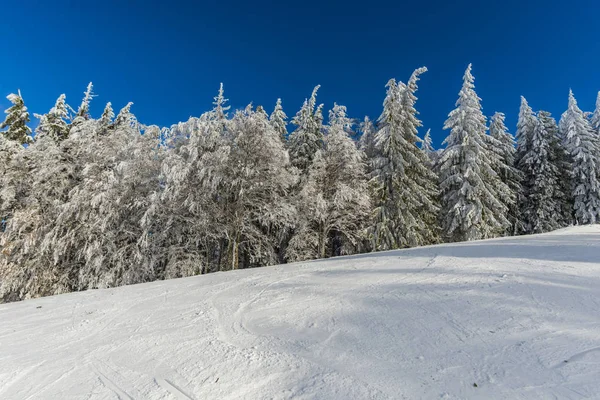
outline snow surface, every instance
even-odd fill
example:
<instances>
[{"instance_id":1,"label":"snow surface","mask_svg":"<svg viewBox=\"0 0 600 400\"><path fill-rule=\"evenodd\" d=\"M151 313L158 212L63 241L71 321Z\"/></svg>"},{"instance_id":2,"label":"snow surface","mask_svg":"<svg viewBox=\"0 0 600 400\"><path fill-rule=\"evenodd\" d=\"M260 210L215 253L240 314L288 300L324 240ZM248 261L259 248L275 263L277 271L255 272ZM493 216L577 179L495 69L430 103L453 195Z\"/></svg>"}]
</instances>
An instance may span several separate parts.
<instances>
[{"instance_id":1,"label":"snow surface","mask_svg":"<svg viewBox=\"0 0 600 400\"><path fill-rule=\"evenodd\" d=\"M0 399L437 399L570 399L599 398L600 386L600 226L566 229L548 234L395 251L223 273L111 289L68 294L0 306Z\"/></svg>"}]
</instances>

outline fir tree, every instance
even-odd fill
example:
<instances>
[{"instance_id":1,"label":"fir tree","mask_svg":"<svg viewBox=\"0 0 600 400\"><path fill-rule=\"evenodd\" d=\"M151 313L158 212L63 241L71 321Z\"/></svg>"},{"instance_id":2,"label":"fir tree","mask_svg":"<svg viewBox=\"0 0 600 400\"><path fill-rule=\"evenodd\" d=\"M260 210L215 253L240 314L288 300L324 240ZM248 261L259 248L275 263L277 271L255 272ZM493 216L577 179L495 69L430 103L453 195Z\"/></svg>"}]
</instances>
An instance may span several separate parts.
<instances>
[{"instance_id":1,"label":"fir tree","mask_svg":"<svg viewBox=\"0 0 600 400\"><path fill-rule=\"evenodd\" d=\"M556 167L551 161L551 134L547 132L544 125L540 120L536 119L536 124L531 136L527 138L528 150L519 161L518 166L523 175L522 184L522 193L519 204L524 233L542 233L557 229L557 204L553 194L558 182L558 171Z\"/></svg>"},{"instance_id":2,"label":"fir tree","mask_svg":"<svg viewBox=\"0 0 600 400\"><path fill-rule=\"evenodd\" d=\"M307 180L299 195L298 223L296 231L290 242L286 254L289 260L301 260L326 257L334 255L355 253L362 242L364 228L369 216L370 204L363 154L356 147L351 137L353 133L351 129L352 123L346 114L346 107L335 104L329 115L329 122L323 148L317 151L308 173Z\"/></svg>"},{"instance_id":3,"label":"fir tree","mask_svg":"<svg viewBox=\"0 0 600 400\"><path fill-rule=\"evenodd\" d=\"M599 169L597 140L591 126L578 106L572 91L570 91L568 109L562 115L559 128L563 137L565 147L571 156L573 163L573 191L575 218L576 224L592 224L600 221L600 184L598 180Z\"/></svg>"},{"instance_id":4,"label":"fir tree","mask_svg":"<svg viewBox=\"0 0 600 400\"><path fill-rule=\"evenodd\" d=\"M30 144L34 141L31 136L31 130L27 125L30 121L29 113L19 90L17 94L10 94L6 97L13 105L4 111L7 115L4 121L0 125L0 129L8 128L1 133L8 139L23 144Z\"/></svg>"},{"instance_id":5,"label":"fir tree","mask_svg":"<svg viewBox=\"0 0 600 400\"><path fill-rule=\"evenodd\" d=\"M572 163L571 158L564 146L556 120L552 117L550 113L542 110L538 112L538 117L548 135L550 150L549 160L557 174L555 179L557 183L553 189L553 196L556 212L554 218L559 227L565 227L570 226L573 222L573 205L571 189L572 173Z\"/></svg>"},{"instance_id":6,"label":"fir tree","mask_svg":"<svg viewBox=\"0 0 600 400\"><path fill-rule=\"evenodd\" d=\"M80 123L80 121L86 120L90 119L89 109L91 100L97 96L93 92L93 85L91 81L87 87L86 91L84 93L84 97L81 104L78 109L76 115L75 119L72 123Z\"/></svg>"},{"instance_id":7,"label":"fir tree","mask_svg":"<svg viewBox=\"0 0 600 400\"><path fill-rule=\"evenodd\" d=\"M51 138L56 142L62 141L68 137L70 128L66 121L69 119L69 108L66 102L66 95L61 93L54 106L47 114L41 115L36 115L40 120L39 124L36 130L40 137L47 136Z\"/></svg>"},{"instance_id":8,"label":"fir tree","mask_svg":"<svg viewBox=\"0 0 600 400\"><path fill-rule=\"evenodd\" d=\"M495 150L498 156L498 161L494 168L495 171L502 181L510 189L510 197L503 203L508 209L508 219L511 224L511 228L506 232L509 234L514 234L519 216L518 210L515 207L518 195L521 189L521 174L515 167L515 141L513 137L509 132L505 124L505 114L496 112L491 119L490 124L490 136L496 140L497 146Z\"/></svg>"},{"instance_id":9,"label":"fir tree","mask_svg":"<svg viewBox=\"0 0 600 400\"><path fill-rule=\"evenodd\" d=\"M418 113L414 107L416 100L417 83L420 75L428 70L420 67L411 76L407 85L390 80L387 85L388 89L383 112L379 119L380 128L376 138L379 151L381 155L376 162L378 187L375 194L376 205L374 226L371 232L374 249L390 249L431 243L437 241L436 223L435 223L438 207L436 203L437 189L435 184L436 178L432 171L426 154L417 147L420 141L417 135L417 129L421 126L421 122L417 117Z\"/></svg>"},{"instance_id":10,"label":"fir tree","mask_svg":"<svg viewBox=\"0 0 600 400\"><path fill-rule=\"evenodd\" d=\"M506 215L507 210L500 198L500 192L508 192L508 188L498 177L492 167L495 155L491 154L486 138L486 120L481 110L480 100L474 89L474 79L471 73L471 65L469 65L463 79L463 85L456 103L457 108L451 112L443 128L451 131L444 142L446 146L440 160L440 185L442 192L441 224L444 233L449 240L456 241L472 240L496 236L504 231L509 225Z\"/></svg>"},{"instance_id":11,"label":"fir tree","mask_svg":"<svg viewBox=\"0 0 600 400\"><path fill-rule=\"evenodd\" d=\"M231 107L225 105L228 100L224 96L224 92L223 83L220 83L218 94L214 99L213 106L214 104L213 112L215 113L217 120L225 120L227 117L227 112Z\"/></svg>"},{"instance_id":12,"label":"fir tree","mask_svg":"<svg viewBox=\"0 0 600 400\"><path fill-rule=\"evenodd\" d=\"M369 162L374 159L377 155L377 150L375 137L377 132L373 123L368 116L365 116L363 122L359 125L360 134L360 138L358 142L359 149L361 149L365 154Z\"/></svg>"},{"instance_id":13,"label":"fir tree","mask_svg":"<svg viewBox=\"0 0 600 400\"><path fill-rule=\"evenodd\" d=\"M133 102L128 102L119 112L117 116L114 121L114 126L117 127L129 125L135 125L136 120L134 115L131 112L131 107L133 104Z\"/></svg>"},{"instance_id":14,"label":"fir tree","mask_svg":"<svg viewBox=\"0 0 600 400\"><path fill-rule=\"evenodd\" d=\"M283 143L287 142L287 116L283 110L280 98L278 98L273 112L270 117L270 122L274 129L278 132Z\"/></svg>"},{"instance_id":15,"label":"fir tree","mask_svg":"<svg viewBox=\"0 0 600 400\"><path fill-rule=\"evenodd\" d=\"M104 110L100 119L100 125L103 130L106 130L111 127L112 124L115 117L114 111L113 111L111 102L108 102L106 105Z\"/></svg>"},{"instance_id":16,"label":"fir tree","mask_svg":"<svg viewBox=\"0 0 600 400\"><path fill-rule=\"evenodd\" d=\"M303 106L292 120L292 124L297 127L290 135L288 144L292 165L298 168L304 174L306 174L317 151L322 148L323 141L322 124L323 119L322 114L322 104L316 107L316 100L317 92L320 87L318 84L314 89L310 98L304 101Z\"/></svg>"}]
</instances>

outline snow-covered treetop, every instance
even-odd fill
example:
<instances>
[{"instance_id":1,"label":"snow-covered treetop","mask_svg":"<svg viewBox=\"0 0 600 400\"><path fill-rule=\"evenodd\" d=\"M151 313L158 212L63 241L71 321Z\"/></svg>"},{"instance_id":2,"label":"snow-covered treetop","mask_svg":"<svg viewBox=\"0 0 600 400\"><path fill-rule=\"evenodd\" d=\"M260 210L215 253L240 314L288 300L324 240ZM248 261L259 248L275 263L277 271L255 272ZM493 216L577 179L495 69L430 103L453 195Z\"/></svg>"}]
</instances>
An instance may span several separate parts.
<instances>
[{"instance_id":1,"label":"snow-covered treetop","mask_svg":"<svg viewBox=\"0 0 600 400\"><path fill-rule=\"evenodd\" d=\"M89 108L91 100L97 96L93 92L93 85L91 81L87 87L86 91L84 93L84 97L81 104L78 109L77 113L77 117L87 119L89 119Z\"/></svg>"},{"instance_id":2,"label":"snow-covered treetop","mask_svg":"<svg viewBox=\"0 0 600 400\"><path fill-rule=\"evenodd\" d=\"M213 103L214 107L213 111L214 111L218 120L223 120L227 118L227 112L230 108L230 106L224 106L228 100L224 96L223 83L220 83L220 87L217 96L213 99L215 100Z\"/></svg>"},{"instance_id":3,"label":"snow-covered treetop","mask_svg":"<svg viewBox=\"0 0 600 400\"><path fill-rule=\"evenodd\" d=\"M136 122L135 116L131 113L130 109L134 102L128 102L120 111L114 122L115 127L128 125L133 126Z\"/></svg>"},{"instance_id":4,"label":"snow-covered treetop","mask_svg":"<svg viewBox=\"0 0 600 400\"><path fill-rule=\"evenodd\" d=\"M24 103L20 90L19 89L18 94L11 93L6 97L13 105L4 111L7 115L4 121L0 125L0 129L9 128L2 133L7 139L15 141L21 144L27 144L32 143L31 130L26 124L29 123L30 119L28 110Z\"/></svg>"},{"instance_id":5,"label":"snow-covered treetop","mask_svg":"<svg viewBox=\"0 0 600 400\"><path fill-rule=\"evenodd\" d=\"M591 120L592 127L596 132L596 133L600 134L600 92L598 92L596 103L595 110L592 115Z\"/></svg>"},{"instance_id":6,"label":"snow-covered treetop","mask_svg":"<svg viewBox=\"0 0 600 400\"><path fill-rule=\"evenodd\" d=\"M285 141L287 137L287 116L283 110L282 103L280 98L278 98L273 112L270 117L270 122L273 127L279 134L283 141Z\"/></svg>"},{"instance_id":7,"label":"snow-covered treetop","mask_svg":"<svg viewBox=\"0 0 600 400\"><path fill-rule=\"evenodd\" d=\"M111 102L108 102L106 105L100 120L101 126L106 127L110 125L115 117Z\"/></svg>"},{"instance_id":8,"label":"snow-covered treetop","mask_svg":"<svg viewBox=\"0 0 600 400\"><path fill-rule=\"evenodd\" d=\"M428 129L425 134L423 140L422 139L421 146L422 150L426 152L427 154L435 152L435 150L432 145L431 133L431 129Z\"/></svg>"}]
</instances>

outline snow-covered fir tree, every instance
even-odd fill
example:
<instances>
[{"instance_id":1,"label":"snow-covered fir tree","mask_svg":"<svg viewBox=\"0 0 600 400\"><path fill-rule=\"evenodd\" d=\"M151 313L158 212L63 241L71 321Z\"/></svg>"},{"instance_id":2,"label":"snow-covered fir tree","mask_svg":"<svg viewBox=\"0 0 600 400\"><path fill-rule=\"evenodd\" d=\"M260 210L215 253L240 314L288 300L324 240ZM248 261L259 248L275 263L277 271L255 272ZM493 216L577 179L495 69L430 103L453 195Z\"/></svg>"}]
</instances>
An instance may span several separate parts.
<instances>
[{"instance_id":1,"label":"snow-covered fir tree","mask_svg":"<svg viewBox=\"0 0 600 400\"><path fill-rule=\"evenodd\" d=\"M308 173L308 178L299 195L297 226L286 253L288 260L302 260L354 253L361 244L364 236L364 230L370 214L370 199L368 189L364 156L351 138L353 134L351 128L353 124L346 114L346 107L335 104L329 115L329 122L323 148L317 151Z\"/></svg>"},{"instance_id":2,"label":"snow-covered fir tree","mask_svg":"<svg viewBox=\"0 0 600 400\"><path fill-rule=\"evenodd\" d=\"M134 102L128 102L119 112L116 117L114 121L114 127L129 126L133 126L136 124L137 120L133 114L132 115L131 108Z\"/></svg>"},{"instance_id":3,"label":"snow-covered fir tree","mask_svg":"<svg viewBox=\"0 0 600 400\"><path fill-rule=\"evenodd\" d=\"M86 120L90 119L89 111L90 105L91 100L96 96L93 92L93 85L91 81L87 87L86 91L84 93L84 97L78 109L74 121L73 119L73 124L78 124Z\"/></svg>"},{"instance_id":4,"label":"snow-covered fir tree","mask_svg":"<svg viewBox=\"0 0 600 400\"><path fill-rule=\"evenodd\" d=\"M322 148L323 143L322 120L323 122L322 111L323 104L316 106L316 98L319 87L319 85L314 88L310 98L305 100L301 108L292 120L292 124L297 128L289 135L288 144L292 164L296 167L304 174L306 174L317 151Z\"/></svg>"},{"instance_id":5,"label":"snow-covered fir tree","mask_svg":"<svg viewBox=\"0 0 600 400\"><path fill-rule=\"evenodd\" d=\"M390 80L387 85L388 89L383 112L379 119L380 128L376 138L380 156L375 162L378 186L374 198L376 204L375 217L371 231L373 247L378 250L421 245L437 241L437 227L436 220L438 211L436 177L431 169L428 157L418 146L420 141L417 135L417 129L421 126L421 122L417 117L418 113L414 107L416 100L417 83L420 75L428 70L420 67L411 76L407 85Z\"/></svg>"},{"instance_id":6,"label":"snow-covered fir tree","mask_svg":"<svg viewBox=\"0 0 600 400\"><path fill-rule=\"evenodd\" d=\"M496 152L498 156L496 165L494 167L495 172L510 191L510 195L504 203L508 210L508 219L511 225L507 231L508 234L515 234L515 229L518 225L519 212L515 206L521 189L521 174L515 167L515 141L505 124L505 115L497 111L492 117L490 123L490 135L495 141L496 146L492 150Z\"/></svg>"},{"instance_id":7,"label":"snow-covered fir tree","mask_svg":"<svg viewBox=\"0 0 600 400\"><path fill-rule=\"evenodd\" d=\"M562 115L559 126L565 147L572 157L573 189L574 211L576 224L590 224L597 223L600 219L600 191L598 153L597 139L589 122L579 108L572 91L570 90L568 108Z\"/></svg>"},{"instance_id":8,"label":"snow-covered fir tree","mask_svg":"<svg viewBox=\"0 0 600 400\"><path fill-rule=\"evenodd\" d=\"M431 153L435 151L435 150L432 145L431 133L431 129L428 129L425 134L421 143L421 148L425 153L429 155Z\"/></svg>"},{"instance_id":9,"label":"snow-covered fir tree","mask_svg":"<svg viewBox=\"0 0 600 400\"><path fill-rule=\"evenodd\" d=\"M530 137L526 138L528 145L528 151L524 153L519 161L518 166L523 176L522 183L522 190L519 203L519 208L521 215L522 228L524 233L542 233L558 228L556 219L558 208L554 195L554 191L558 183L558 171L556 167L551 161L551 134L547 132L544 125L540 120L536 118L536 124Z\"/></svg>"},{"instance_id":10,"label":"snow-covered fir tree","mask_svg":"<svg viewBox=\"0 0 600 400\"><path fill-rule=\"evenodd\" d=\"M228 101L224 96L224 92L223 83L220 83L219 91L213 102L214 108L213 112L215 113L218 120L225 120L228 115L227 111L231 108L225 105Z\"/></svg>"},{"instance_id":11,"label":"snow-covered fir tree","mask_svg":"<svg viewBox=\"0 0 600 400\"><path fill-rule=\"evenodd\" d=\"M557 182L553 189L553 197L555 204L556 213L553 218L558 227L566 227L572 225L573 221L572 180L572 163L570 155L566 150L556 121L549 112L542 110L538 112L538 118L547 133L550 146L550 162L554 167L557 174L555 179Z\"/></svg>"},{"instance_id":12,"label":"snow-covered fir tree","mask_svg":"<svg viewBox=\"0 0 600 400\"><path fill-rule=\"evenodd\" d=\"M36 129L36 134L41 137L48 136L58 143L68 137L70 128L67 122L69 119L69 108L66 102L66 95L61 93L55 104L47 114L35 116L40 119L38 127Z\"/></svg>"},{"instance_id":13,"label":"snow-covered fir tree","mask_svg":"<svg viewBox=\"0 0 600 400\"><path fill-rule=\"evenodd\" d=\"M103 131L104 131L108 130L111 126L115 117L111 102L108 102L106 105L104 110L99 121L100 126Z\"/></svg>"},{"instance_id":14,"label":"snow-covered fir tree","mask_svg":"<svg viewBox=\"0 0 600 400\"><path fill-rule=\"evenodd\" d=\"M492 168L495 155L490 151L486 137L486 119L481 110L480 100L474 89L474 78L469 65L463 78L463 85L456 103L457 108L451 112L443 128L451 131L444 142L446 146L440 160L440 185L442 193L442 209L440 216L441 227L446 238L451 241L462 241L493 237L505 231L509 225L506 215L507 209L500 194L509 192L507 187L496 174Z\"/></svg>"},{"instance_id":15,"label":"snow-covered fir tree","mask_svg":"<svg viewBox=\"0 0 600 400\"><path fill-rule=\"evenodd\" d=\"M7 98L12 104L12 106L5 110L6 118L0 125L0 129L7 129L0 133L8 139L14 141L20 144L28 144L32 143L31 130L27 124L30 122L30 118L28 110L21 95L20 91L16 94L12 93L7 96Z\"/></svg>"},{"instance_id":16,"label":"snow-covered fir tree","mask_svg":"<svg viewBox=\"0 0 600 400\"><path fill-rule=\"evenodd\" d=\"M280 98L278 98L273 112L270 117L270 122L274 129L278 132L283 143L287 142L287 116L283 110L282 104Z\"/></svg>"}]
</instances>

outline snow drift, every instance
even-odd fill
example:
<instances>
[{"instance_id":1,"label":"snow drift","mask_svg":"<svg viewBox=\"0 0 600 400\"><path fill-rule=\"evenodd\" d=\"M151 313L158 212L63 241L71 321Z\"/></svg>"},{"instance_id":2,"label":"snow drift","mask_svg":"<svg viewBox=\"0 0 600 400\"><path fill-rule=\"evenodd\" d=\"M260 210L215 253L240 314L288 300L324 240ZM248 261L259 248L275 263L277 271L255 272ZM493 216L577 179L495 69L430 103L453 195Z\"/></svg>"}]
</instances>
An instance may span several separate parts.
<instances>
[{"instance_id":1,"label":"snow drift","mask_svg":"<svg viewBox=\"0 0 600 400\"><path fill-rule=\"evenodd\" d=\"M103 290L84 292L0 305L0 399L378 399L471 399L592 398L600 392L600 226L566 229L548 234L410 249L224 273Z\"/></svg>"}]
</instances>

